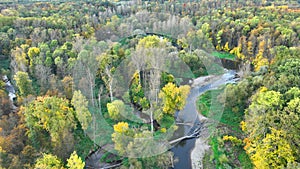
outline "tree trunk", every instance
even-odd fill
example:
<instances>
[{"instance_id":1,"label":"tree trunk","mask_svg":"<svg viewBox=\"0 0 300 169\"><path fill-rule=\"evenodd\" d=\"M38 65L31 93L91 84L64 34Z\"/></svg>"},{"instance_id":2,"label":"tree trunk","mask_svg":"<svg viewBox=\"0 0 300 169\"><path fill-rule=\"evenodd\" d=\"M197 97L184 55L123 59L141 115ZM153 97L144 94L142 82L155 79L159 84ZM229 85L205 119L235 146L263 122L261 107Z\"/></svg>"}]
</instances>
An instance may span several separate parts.
<instances>
[{"instance_id":1,"label":"tree trunk","mask_svg":"<svg viewBox=\"0 0 300 169\"><path fill-rule=\"evenodd\" d=\"M154 105L150 104L151 105L150 110L150 115L151 127L151 131L153 134L154 130L153 120L154 122L153 117L153 106Z\"/></svg>"},{"instance_id":2,"label":"tree trunk","mask_svg":"<svg viewBox=\"0 0 300 169\"><path fill-rule=\"evenodd\" d=\"M110 97L111 103L113 101L113 97L112 86L112 78L109 84Z\"/></svg>"},{"instance_id":3,"label":"tree trunk","mask_svg":"<svg viewBox=\"0 0 300 169\"><path fill-rule=\"evenodd\" d=\"M98 100L99 104L98 102L99 112L101 116L102 111L101 104L101 95L103 91L102 85L99 90L98 96Z\"/></svg>"},{"instance_id":4,"label":"tree trunk","mask_svg":"<svg viewBox=\"0 0 300 169\"><path fill-rule=\"evenodd\" d=\"M106 67L105 71L109 79L108 80L109 89L110 95L110 99L112 103L113 100L113 95L112 88L113 80L110 70L109 71L108 67Z\"/></svg>"},{"instance_id":5,"label":"tree trunk","mask_svg":"<svg viewBox=\"0 0 300 169\"><path fill-rule=\"evenodd\" d=\"M94 83L94 79L91 74L91 72L89 68L87 68L86 72L88 76L88 79L90 87L90 94L92 102L92 105L95 106L94 97L93 91Z\"/></svg>"}]
</instances>

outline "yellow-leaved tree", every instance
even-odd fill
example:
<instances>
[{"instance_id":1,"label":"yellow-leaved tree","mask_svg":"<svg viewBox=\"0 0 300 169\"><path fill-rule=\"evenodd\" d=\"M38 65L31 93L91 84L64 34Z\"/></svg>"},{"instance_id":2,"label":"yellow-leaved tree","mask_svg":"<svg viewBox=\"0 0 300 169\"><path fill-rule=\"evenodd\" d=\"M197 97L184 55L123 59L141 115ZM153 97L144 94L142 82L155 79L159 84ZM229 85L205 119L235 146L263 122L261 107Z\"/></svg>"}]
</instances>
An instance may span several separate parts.
<instances>
[{"instance_id":1,"label":"yellow-leaved tree","mask_svg":"<svg viewBox=\"0 0 300 169\"><path fill-rule=\"evenodd\" d=\"M69 159L67 159L67 167L70 169L84 169L85 163L86 162L83 162L81 158L77 155L76 151L74 151L71 155Z\"/></svg>"},{"instance_id":2,"label":"yellow-leaved tree","mask_svg":"<svg viewBox=\"0 0 300 169\"><path fill-rule=\"evenodd\" d=\"M172 83L168 83L168 84L164 86L159 94L159 98L161 98L163 103L163 112L167 113L168 114L174 115L175 111L178 110L182 110L184 107L186 102L186 98L187 98L190 91L190 87L186 85L184 86L177 87L176 85Z\"/></svg>"},{"instance_id":3,"label":"yellow-leaved tree","mask_svg":"<svg viewBox=\"0 0 300 169\"><path fill-rule=\"evenodd\" d=\"M115 125L114 126L114 133L112 135L112 140L115 144L115 150L117 150L120 156L121 155L126 155L127 147L127 146L132 139L130 131L128 123L124 122L120 122Z\"/></svg>"},{"instance_id":4,"label":"yellow-leaved tree","mask_svg":"<svg viewBox=\"0 0 300 169\"><path fill-rule=\"evenodd\" d=\"M278 168L283 168L287 166L287 163L293 163L295 159L292 152L292 148L291 147L286 139L286 135L283 131L274 129L275 128L270 128L272 132L268 134L267 133L265 138L261 141L253 142L251 146L247 150L247 152L252 155L250 157L256 168L261 169Z\"/></svg>"},{"instance_id":5,"label":"yellow-leaved tree","mask_svg":"<svg viewBox=\"0 0 300 169\"><path fill-rule=\"evenodd\" d=\"M56 156L51 154L43 154L43 157L37 159L36 162L34 169L64 169L63 164L60 159Z\"/></svg>"}]
</instances>

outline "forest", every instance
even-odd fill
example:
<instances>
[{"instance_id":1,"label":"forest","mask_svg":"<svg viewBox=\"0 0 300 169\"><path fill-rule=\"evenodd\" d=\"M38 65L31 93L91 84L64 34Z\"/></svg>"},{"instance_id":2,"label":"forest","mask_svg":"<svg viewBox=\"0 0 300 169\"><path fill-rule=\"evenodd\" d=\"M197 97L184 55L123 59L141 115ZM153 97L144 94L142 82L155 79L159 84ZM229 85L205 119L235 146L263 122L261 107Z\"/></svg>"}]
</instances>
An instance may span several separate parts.
<instances>
[{"instance_id":1,"label":"forest","mask_svg":"<svg viewBox=\"0 0 300 169\"><path fill-rule=\"evenodd\" d=\"M158 0L154 1L138 0L83 0L1 0L0 6L0 169L49 169L118 168L122 169L143 168L164 169L203 168L232 169L236 168L251 169L300 169L300 0L178 0Z\"/></svg>"}]
</instances>

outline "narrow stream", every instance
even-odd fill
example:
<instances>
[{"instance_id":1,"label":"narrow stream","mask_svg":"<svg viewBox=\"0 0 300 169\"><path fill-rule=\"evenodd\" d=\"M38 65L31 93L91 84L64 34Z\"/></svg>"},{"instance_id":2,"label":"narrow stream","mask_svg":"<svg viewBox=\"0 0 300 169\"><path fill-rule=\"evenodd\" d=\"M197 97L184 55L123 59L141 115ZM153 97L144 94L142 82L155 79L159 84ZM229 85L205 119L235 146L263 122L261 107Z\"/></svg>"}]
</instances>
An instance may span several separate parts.
<instances>
[{"instance_id":1,"label":"narrow stream","mask_svg":"<svg viewBox=\"0 0 300 169\"><path fill-rule=\"evenodd\" d=\"M175 121L178 121L182 123L190 123L194 124L193 126L183 125L178 125L179 127L174 137L181 137L184 135L182 134L187 135L195 126L196 125L202 125L199 122L197 110L196 105L195 103L198 97L199 96L203 93L207 91L218 87L224 84L236 82L236 79L234 79L235 75L236 72L232 70L229 70L218 79L209 84L202 86L198 86L191 89L191 92L188 98L187 97L187 102L185 108L177 114L177 120ZM190 139L184 140L179 143L172 148L171 150L174 154L175 158L179 161L175 163L174 168L177 169L191 169L192 167L190 154L193 149L194 148L196 139L194 138L195 139Z\"/></svg>"}]
</instances>

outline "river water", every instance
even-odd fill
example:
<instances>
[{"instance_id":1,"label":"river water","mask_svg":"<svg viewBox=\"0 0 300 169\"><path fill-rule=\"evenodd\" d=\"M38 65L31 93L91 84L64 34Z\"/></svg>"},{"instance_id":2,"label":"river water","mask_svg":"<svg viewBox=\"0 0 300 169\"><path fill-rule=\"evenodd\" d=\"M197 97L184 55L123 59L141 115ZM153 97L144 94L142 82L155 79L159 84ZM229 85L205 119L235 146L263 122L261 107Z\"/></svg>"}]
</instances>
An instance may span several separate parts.
<instances>
[{"instance_id":1,"label":"river water","mask_svg":"<svg viewBox=\"0 0 300 169\"><path fill-rule=\"evenodd\" d=\"M198 114L195 102L200 95L209 90L217 88L222 85L225 84L229 83L233 83L238 79L234 79L236 71L230 70L224 74L217 79L208 84L204 85L197 86L191 89L191 92L187 99L186 105L184 109L176 114L177 118L177 120L176 121L181 123L194 124L192 125L178 125L179 127L175 134L174 138L178 138L188 134L196 127L202 124L199 124ZM177 169L191 169L192 167L190 154L193 149L194 148L196 139L189 139L181 141L170 150L174 153L175 159L179 160L175 163L174 168Z\"/></svg>"}]
</instances>

